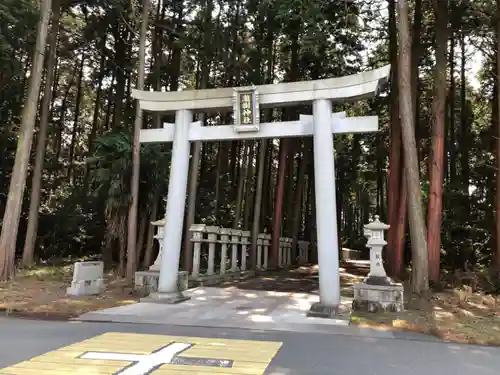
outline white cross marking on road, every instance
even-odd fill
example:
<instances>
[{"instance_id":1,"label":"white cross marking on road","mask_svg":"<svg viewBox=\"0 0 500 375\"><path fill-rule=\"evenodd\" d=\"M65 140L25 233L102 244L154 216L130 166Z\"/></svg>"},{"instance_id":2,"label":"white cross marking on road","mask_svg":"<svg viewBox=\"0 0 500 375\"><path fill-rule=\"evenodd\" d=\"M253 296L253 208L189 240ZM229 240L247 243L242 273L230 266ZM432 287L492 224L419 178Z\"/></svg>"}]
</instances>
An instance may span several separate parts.
<instances>
[{"instance_id":1,"label":"white cross marking on road","mask_svg":"<svg viewBox=\"0 0 500 375\"><path fill-rule=\"evenodd\" d=\"M191 347L191 344L183 343L172 343L156 352L147 355L129 354L98 352L88 352L79 357L84 359L105 360L114 360L136 362L133 364L117 373L121 375L144 375L148 374L156 368L164 364L170 363L175 356L181 352Z\"/></svg>"},{"instance_id":2,"label":"white cross marking on road","mask_svg":"<svg viewBox=\"0 0 500 375\"><path fill-rule=\"evenodd\" d=\"M232 361L207 358L206 359L186 358L182 362L180 357L175 357L180 353L193 346L194 344L174 342L150 354L131 354L123 353L101 352L87 352L79 357L83 359L100 360L125 361L133 362L131 365L115 373L115 375L147 375L162 365L167 364L191 364L192 361L205 360L212 364L205 364L193 363L193 365L202 366L212 366L231 367Z\"/></svg>"}]
</instances>

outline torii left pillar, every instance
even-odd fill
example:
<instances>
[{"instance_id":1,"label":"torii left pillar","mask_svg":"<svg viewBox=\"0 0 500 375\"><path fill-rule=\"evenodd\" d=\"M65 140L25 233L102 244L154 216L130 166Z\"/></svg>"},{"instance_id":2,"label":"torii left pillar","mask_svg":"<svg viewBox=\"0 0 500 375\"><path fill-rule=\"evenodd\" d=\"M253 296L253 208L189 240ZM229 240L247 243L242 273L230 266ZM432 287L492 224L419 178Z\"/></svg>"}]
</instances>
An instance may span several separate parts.
<instances>
[{"instance_id":1,"label":"torii left pillar","mask_svg":"<svg viewBox=\"0 0 500 375\"><path fill-rule=\"evenodd\" d=\"M183 223L185 208L185 201L187 193L187 188L190 154L189 130L193 117L191 110L178 110L176 113L172 154L168 191L168 196L166 208L166 216L165 229L163 241L163 250L161 260L161 271L159 276L158 291L150 294L144 301L151 301L169 303L179 303L187 300L191 297L187 297L178 289L178 268L180 257L180 251L182 243Z\"/></svg>"}]
</instances>

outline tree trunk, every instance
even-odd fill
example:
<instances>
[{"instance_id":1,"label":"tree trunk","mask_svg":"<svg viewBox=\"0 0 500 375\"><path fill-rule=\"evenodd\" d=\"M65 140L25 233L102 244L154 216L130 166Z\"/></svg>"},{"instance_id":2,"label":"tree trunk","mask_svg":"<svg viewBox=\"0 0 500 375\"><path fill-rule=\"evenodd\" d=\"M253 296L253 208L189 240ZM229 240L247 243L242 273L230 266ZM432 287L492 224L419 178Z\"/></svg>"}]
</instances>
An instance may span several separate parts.
<instances>
[{"instance_id":1,"label":"tree trunk","mask_svg":"<svg viewBox=\"0 0 500 375\"><path fill-rule=\"evenodd\" d=\"M247 171L245 185L243 220L243 229L248 231L249 227L249 223L251 219L250 214L252 207L253 189L252 189L254 178L255 171L254 170L254 162L256 146L256 142L251 140L249 147L249 153L247 165Z\"/></svg>"},{"instance_id":2,"label":"tree trunk","mask_svg":"<svg viewBox=\"0 0 500 375\"><path fill-rule=\"evenodd\" d=\"M497 134L496 155L497 169L496 176L496 250L495 263L496 269L500 271L500 120L496 123L497 129L496 136ZM500 17L497 22L497 60L497 72L496 76L497 82L497 91L498 111L500 114ZM497 12L500 12L500 0L497 0ZM3 236L3 229L2 231L2 238Z\"/></svg>"},{"instance_id":3,"label":"tree trunk","mask_svg":"<svg viewBox=\"0 0 500 375\"><path fill-rule=\"evenodd\" d=\"M128 283L133 283L135 273L137 269L137 221L139 199L140 147L139 135L142 127L142 111L138 103L136 103L136 110L134 128L132 163L131 190L131 195L132 199L129 207L128 218L127 253L127 270L126 275ZM146 38L147 34L150 0L143 0L143 7L140 33L137 89L144 90L145 70Z\"/></svg>"},{"instance_id":4,"label":"tree trunk","mask_svg":"<svg viewBox=\"0 0 500 375\"><path fill-rule=\"evenodd\" d=\"M217 144L216 170L215 188L214 205L214 214L215 222L218 223L219 221L219 211L221 192L221 176L223 176L222 170L222 166L225 161L222 159L223 153L223 142L219 141Z\"/></svg>"},{"instance_id":5,"label":"tree trunk","mask_svg":"<svg viewBox=\"0 0 500 375\"><path fill-rule=\"evenodd\" d=\"M447 35L448 29L447 25L448 19L447 12L448 0L434 0L434 4L436 19L436 60L434 86L434 95L432 109L433 124L432 125L432 147L430 169L430 181L428 205L428 232L427 236L429 260L429 280L435 283L439 283L440 273L440 260L443 193L445 125L446 98L447 90L447 80L446 76L447 68Z\"/></svg>"},{"instance_id":6,"label":"tree trunk","mask_svg":"<svg viewBox=\"0 0 500 375\"><path fill-rule=\"evenodd\" d=\"M67 176L68 181L70 181L73 168L74 158L75 145L77 137L79 116L80 116L80 110L82 98L83 79L85 64L85 52L82 52L81 56L81 60L79 70L77 91L76 100L75 98L76 103L74 115L70 146L69 153Z\"/></svg>"},{"instance_id":7,"label":"tree trunk","mask_svg":"<svg viewBox=\"0 0 500 375\"><path fill-rule=\"evenodd\" d=\"M49 39L49 46L47 62L47 72L41 109L39 131L36 149L35 165L33 171L29 213L27 231L23 251L22 266L27 267L33 264L34 260L34 251L36 242L41 191L42 173L44 163L49 115L51 113L52 93L52 85L54 80L54 76L56 60L57 41L59 29L59 21L61 13L61 8L58 0L56 0L53 5L54 9L51 20L51 29Z\"/></svg>"},{"instance_id":8,"label":"tree trunk","mask_svg":"<svg viewBox=\"0 0 500 375\"><path fill-rule=\"evenodd\" d=\"M411 80L413 112L417 149L417 155L419 162L422 158L420 154L420 149L419 145L420 136L419 132L420 128L419 106L420 92L419 88L420 84L419 73L419 69L421 57L421 39L423 12L423 0L414 0L414 16L411 34L412 41L411 42Z\"/></svg>"},{"instance_id":9,"label":"tree trunk","mask_svg":"<svg viewBox=\"0 0 500 375\"><path fill-rule=\"evenodd\" d=\"M303 201L306 171L309 163L310 150L309 145L311 140L308 138L302 142L302 155L299 161L298 165L297 180L293 204L292 225L292 231L291 235L293 239L292 258L294 265L297 258L297 241L299 240L301 211L303 205Z\"/></svg>"},{"instance_id":10,"label":"tree trunk","mask_svg":"<svg viewBox=\"0 0 500 375\"><path fill-rule=\"evenodd\" d=\"M122 21L117 19L114 32L113 34L115 47L115 57L116 67L114 70L114 74L116 78L113 111L112 128L116 128L120 126L123 120L124 100L126 80L125 73L126 75L127 61L127 41L129 38L129 32L127 27L122 33L120 25Z\"/></svg>"},{"instance_id":11,"label":"tree trunk","mask_svg":"<svg viewBox=\"0 0 500 375\"><path fill-rule=\"evenodd\" d=\"M199 141L194 142L191 161L189 178L187 211L184 241L184 270L190 272L192 265L192 248L193 244L190 239L189 230L195 219L196 203L196 199L202 143ZM203 60L200 89L204 89L208 87L208 83L210 74L210 54L212 38L212 13L214 6L213 0L207 0L204 18L204 30L202 58ZM201 114L199 120L203 125L205 118L204 114Z\"/></svg>"},{"instance_id":12,"label":"tree trunk","mask_svg":"<svg viewBox=\"0 0 500 375\"><path fill-rule=\"evenodd\" d=\"M249 155L250 150L250 146L247 142L243 141L242 144L242 149L243 155L241 165L239 169L239 173L237 189L236 205L235 210L235 215L233 219L233 223L232 228L236 229L240 227L241 214L242 210L244 189L245 181L247 173L247 166Z\"/></svg>"},{"instance_id":13,"label":"tree trunk","mask_svg":"<svg viewBox=\"0 0 500 375\"><path fill-rule=\"evenodd\" d=\"M261 217L261 213L263 197L263 193L264 173L266 166L267 157L268 141L266 140L262 140L259 147L259 158L258 160L256 188L254 206L253 220L252 227L252 241L250 255L250 265L251 269L255 269L256 258L257 252L257 240L260 229Z\"/></svg>"},{"instance_id":14,"label":"tree trunk","mask_svg":"<svg viewBox=\"0 0 500 375\"><path fill-rule=\"evenodd\" d=\"M150 222L147 223L147 235L145 253L142 265L146 268L150 267L153 263L154 233L156 227L149 223L157 220L158 210L160 203L160 190L158 186L152 197ZM162 65L162 41L163 33L161 28L157 27L155 31L154 42L155 47L154 56L154 82L156 91L161 91L162 85L162 73L161 69ZM163 1L159 1L156 12L157 14L157 24L163 20L165 16L165 6L163 6ZM172 64L171 74L177 78L171 80L171 84L177 88L178 84L178 74L175 73L180 70L180 65L176 65ZM156 113L153 118L153 126L158 129L162 127L162 113ZM182 17L182 6L181 8L179 17ZM163 150L170 146L164 145Z\"/></svg>"},{"instance_id":15,"label":"tree trunk","mask_svg":"<svg viewBox=\"0 0 500 375\"><path fill-rule=\"evenodd\" d=\"M141 212L140 218L141 218L139 226L137 242L136 249L136 265L139 265L140 263L143 251L146 234L147 224L149 216L148 211L143 211L145 212Z\"/></svg>"},{"instance_id":16,"label":"tree trunk","mask_svg":"<svg viewBox=\"0 0 500 375\"><path fill-rule=\"evenodd\" d=\"M428 258L426 238L426 232L422 209L419 170L413 111L411 80L411 42L409 28L408 0L399 0L397 4L400 53L399 68L399 96L403 147L406 165L406 175L409 197L408 201L410 230L412 245L412 290L416 293L422 293L428 291L429 287L428 278Z\"/></svg>"},{"instance_id":17,"label":"tree trunk","mask_svg":"<svg viewBox=\"0 0 500 375\"><path fill-rule=\"evenodd\" d=\"M281 231L283 214L283 203L285 183L285 176L288 162L289 146L289 139L283 137L280 141L280 146L279 159L278 172L275 195L275 200L273 222L272 237L271 250L269 256L269 267L272 269L277 268L278 264Z\"/></svg>"},{"instance_id":18,"label":"tree trunk","mask_svg":"<svg viewBox=\"0 0 500 375\"><path fill-rule=\"evenodd\" d=\"M402 276L404 266L403 261L403 246L404 242L398 239L404 238L406 226L406 198L403 194L402 183L404 179L404 169L402 153L401 126L399 115L398 84L398 50L396 21L395 0L389 0L389 26L390 40L389 50L391 66L391 90L390 113L390 140L389 163L388 186L387 200L388 204L388 221L390 225L388 236L388 261L389 265L388 270L390 275L400 279ZM403 222L400 226L399 218L403 216ZM399 212L400 206L403 210L402 215ZM400 204L403 199L404 204Z\"/></svg>"},{"instance_id":19,"label":"tree trunk","mask_svg":"<svg viewBox=\"0 0 500 375\"><path fill-rule=\"evenodd\" d=\"M101 108L102 89L105 72L105 63L106 61L105 52L107 37L105 34L102 38L100 52L101 50L101 56L99 70L98 86L96 92L96 96L94 104L94 108L92 124L91 130L88 139L87 144L88 150L87 155L91 156L93 152L93 146L95 138L96 138L99 120L99 116ZM90 170L90 166L86 164L84 179L83 183L84 189L85 194L87 194L88 184L89 186Z\"/></svg>"},{"instance_id":20,"label":"tree trunk","mask_svg":"<svg viewBox=\"0 0 500 375\"><path fill-rule=\"evenodd\" d=\"M456 141L455 110L456 106L455 101L456 92L455 75L455 39L452 32L452 35L450 39L450 54L449 58L450 74L450 85L449 104L450 108L449 131L449 178L450 186L453 187L456 179L457 171L456 173L457 160L456 156L457 152L456 147Z\"/></svg>"},{"instance_id":21,"label":"tree trunk","mask_svg":"<svg viewBox=\"0 0 500 375\"><path fill-rule=\"evenodd\" d=\"M35 123L37 106L42 78L42 72L44 63L45 47L48 31L49 20L51 11L52 0L43 0L40 11L40 17L37 29L37 36L33 60L33 64L29 81L28 93L23 110L14 166L13 168L0 238L0 281L5 281L10 279L14 275L15 265L15 251L24 191L26 183L27 172L33 137L33 132Z\"/></svg>"},{"instance_id":22,"label":"tree trunk","mask_svg":"<svg viewBox=\"0 0 500 375\"><path fill-rule=\"evenodd\" d=\"M466 87L467 83L466 74L466 45L464 32L460 35L461 57L461 92L460 96L461 100L461 138L460 142L461 158L461 170L463 209L464 209L463 216L467 222L470 214L469 189L470 168L469 165L469 136L470 138L469 129L469 111L470 113L469 104L466 99Z\"/></svg>"}]
</instances>

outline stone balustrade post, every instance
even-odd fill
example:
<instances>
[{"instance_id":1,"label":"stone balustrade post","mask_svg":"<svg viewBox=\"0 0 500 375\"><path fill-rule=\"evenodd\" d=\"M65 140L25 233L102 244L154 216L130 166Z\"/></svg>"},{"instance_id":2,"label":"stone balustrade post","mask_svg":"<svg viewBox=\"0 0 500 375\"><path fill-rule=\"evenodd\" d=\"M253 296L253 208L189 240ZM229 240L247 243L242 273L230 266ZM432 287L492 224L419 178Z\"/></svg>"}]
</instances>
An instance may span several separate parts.
<instances>
[{"instance_id":1,"label":"stone balustrade post","mask_svg":"<svg viewBox=\"0 0 500 375\"><path fill-rule=\"evenodd\" d=\"M242 272L246 271L247 265L247 255L248 247L250 244L251 232L249 231L242 231L241 245L241 270Z\"/></svg>"},{"instance_id":2,"label":"stone balustrade post","mask_svg":"<svg viewBox=\"0 0 500 375\"><path fill-rule=\"evenodd\" d=\"M270 234L266 234L264 235L263 244L264 255L263 260L263 268L265 271L268 267L269 255L269 251L271 240L271 236Z\"/></svg>"},{"instance_id":3,"label":"stone balustrade post","mask_svg":"<svg viewBox=\"0 0 500 375\"><path fill-rule=\"evenodd\" d=\"M288 243L288 238L284 237L286 238L283 238L283 266L284 268L288 268L289 265L288 262L289 255L288 250L289 250Z\"/></svg>"},{"instance_id":4,"label":"stone balustrade post","mask_svg":"<svg viewBox=\"0 0 500 375\"><path fill-rule=\"evenodd\" d=\"M230 243L230 237L231 230L227 228L220 228L219 232L221 238L219 242L221 243L221 249L220 270L220 275L224 275L226 273L226 269L227 255L228 246Z\"/></svg>"},{"instance_id":5,"label":"stone balustrade post","mask_svg":"<svg viewBox=\"0 0 500 375\"><path fill-rule=\"evenodd\" d=\"M241 243L241 239L242 231L237 229L231 229L231 242L232 246L231 259L231 267L230 271L233 272L237 272L239 271L238 264L238 247Z\"/></svg>"},{"instance_id":6,"label":"stone balustrade post","mask_svg":"<svg viewBox=\"0 0 500 375\"><path fill-rule=\"evenodd\" d=\"M298 258L297 262L299 266L305 264L305 262L303 252L303 245L301 240L297 240L296 242Z\"/></svg>"},{"instance_id":7,"label":"stone balustrade post","mask_svg":"<svg viewBox=\"0 0 500 375\"><path fill-rule=\"evenodd\" d=\"M284 239L285 238L281 237L279 239L279 244L278 263L278 267L281 268L283 267L284 261Z\"/></svg>"},{"instance_id":8,"label":"stone balustrade post","mask_svg":"<svg viewBox=\"0 0 500 375\"><path fill-rule=\"evenodd\" d=\"M262 256L263 247L265 236L265 234L263 233L259 233L257 239L257 254L256 269L263 269Z\"/></svg>"},{"instance_id":9,"label":"stone balustrade post","mask_svg":"<svg viewBox=\"0 0 500 375\"><path fill-rule=\"evenodd\" d=\"M292 257L293 239L291 238L287 238L287 264L286 262L287 267L290 267L292 264Z\"/></svg>"},{"instance_id":10,"label":"stone balustrade post","mask_svg":"<svg viewBox=\"0 0 500 375\"><path fill-rule=\"evenodd\" d=\"M297 242L299 253L299 264L307 264L308 262L308 252L309 242L300 240Z\"/></svg>"},{"instance_id":11,"label":"stone balustrade post","mask_svg":"<svg viewBox=\"0 0 500 375\"><path fill-rule=\"evenodd\" d=\"M215 248L218 241L218 237L220 229L220 227L214 226L207 226L206 229L208 240L208 264L207 275L210 276L214 275L215 271Z\"/></svg>"},{"instance_id":12,"label":"stone balustrade post","mask_svg":"<svg viewBox=\"0 0 500 375\"><path fill-rule=\"evenodd\" d=\"M206 230L206 224L193 224L189 229L192 235L191 241L193 242L193 254L192 271L191 275L194 277L198 277L200 273L201 248L201 245L204 241L203 236ZM185 270L188 271L190 270Z\"/></svg>"}]
</instances>

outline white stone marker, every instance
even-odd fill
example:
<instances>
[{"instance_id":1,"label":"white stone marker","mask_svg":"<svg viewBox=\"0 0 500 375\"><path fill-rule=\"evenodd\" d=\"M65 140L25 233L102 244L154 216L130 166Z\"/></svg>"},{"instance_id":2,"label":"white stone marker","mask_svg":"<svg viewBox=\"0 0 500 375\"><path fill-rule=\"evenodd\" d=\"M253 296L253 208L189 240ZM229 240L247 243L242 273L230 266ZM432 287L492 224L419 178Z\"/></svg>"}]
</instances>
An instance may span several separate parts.
<instances>
[{"instance_id":1,"label":"white stone marker","mask_svg":"<svg viewBox=\"0 0 500 375\"><path fill-rule=\"evenodd\" d=\"M71 286L67 288L67 294L71 296L80 296L97 295L103 292L105 288L103 275L104 271L104 265L102 261L91 261L87 262L76 262L74 265L73 277Z\"/></svg>"}]
</instances>

